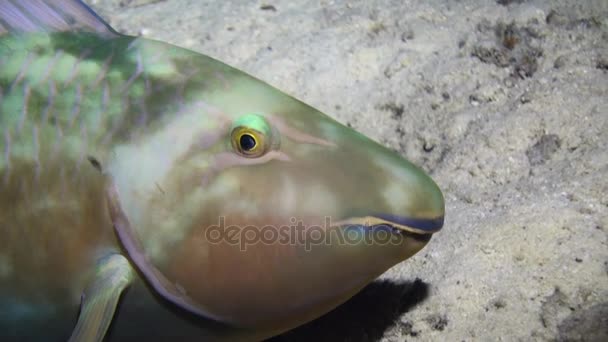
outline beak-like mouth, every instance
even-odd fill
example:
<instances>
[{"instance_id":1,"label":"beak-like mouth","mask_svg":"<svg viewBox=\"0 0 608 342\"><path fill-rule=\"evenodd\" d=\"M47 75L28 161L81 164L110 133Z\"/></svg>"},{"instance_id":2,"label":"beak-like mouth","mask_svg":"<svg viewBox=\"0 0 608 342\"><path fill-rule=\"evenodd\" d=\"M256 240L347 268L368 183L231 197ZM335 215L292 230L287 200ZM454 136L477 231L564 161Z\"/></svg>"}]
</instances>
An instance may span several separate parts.
<instances>
[{"instance_id":1,"label":"beak-like mouth","mask_svg":"<svg viewBox=\"0 0 608 342\"><path fill-rule=\"evenodd\" d=\"M346 219L336 223L338 225L357 225L366 226L372 228L384 226L385 228L387 226L404 233L408 233L418 235L430 235L441 230L444 222L444 216L427 219L415 218L390 214L377 214L373 216L357 217Z\"/></svg>"}]
</instances>

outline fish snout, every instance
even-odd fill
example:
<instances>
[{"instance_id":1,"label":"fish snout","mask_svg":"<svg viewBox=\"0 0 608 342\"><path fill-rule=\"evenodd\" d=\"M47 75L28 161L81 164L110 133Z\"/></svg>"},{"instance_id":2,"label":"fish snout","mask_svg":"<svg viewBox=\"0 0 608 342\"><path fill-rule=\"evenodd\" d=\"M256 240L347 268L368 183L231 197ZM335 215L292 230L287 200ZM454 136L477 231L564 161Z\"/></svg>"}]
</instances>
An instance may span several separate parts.
<instances>
[{"instance_id":1,"label":"fish snout","mask_svg":"<svg viewBox=\"0 0 608 342\"><path fill-rule=\"evenodd\" d=\"M419 235L431 235L441 230L444 223L445 209L444 198L440 189L433 179L420 168L403 158L388 151L383 158L377 158L376 167L376 174L381 175L383 182L377 182L382 185L379 189L383 200L372 206L373 210L369 211L368 215L375 224L384 224L401 231Z\"/></svg>"}]
</instances>

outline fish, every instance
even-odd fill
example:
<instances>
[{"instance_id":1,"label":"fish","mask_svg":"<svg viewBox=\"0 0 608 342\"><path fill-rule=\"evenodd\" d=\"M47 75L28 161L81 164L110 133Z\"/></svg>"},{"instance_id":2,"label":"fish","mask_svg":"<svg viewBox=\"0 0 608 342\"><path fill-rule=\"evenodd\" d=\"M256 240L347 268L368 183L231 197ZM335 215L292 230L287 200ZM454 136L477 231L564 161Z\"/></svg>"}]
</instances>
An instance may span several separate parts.
<instances>
[{"instance_id":1,"label":"fish","mask_svg":"<svg viewBox=\"0 0 608 342\"><path fill-rule=\"evenodd\" d=\"M0 0L0 341L113 341L146 340L253 341L275 336L321 316L350 298L382 273L420 251L443 226L445 207L442 191L429 175L400 155L265 82L203 54L155 40L118 33L81 0Z\"/></svg>"}]
</instances>

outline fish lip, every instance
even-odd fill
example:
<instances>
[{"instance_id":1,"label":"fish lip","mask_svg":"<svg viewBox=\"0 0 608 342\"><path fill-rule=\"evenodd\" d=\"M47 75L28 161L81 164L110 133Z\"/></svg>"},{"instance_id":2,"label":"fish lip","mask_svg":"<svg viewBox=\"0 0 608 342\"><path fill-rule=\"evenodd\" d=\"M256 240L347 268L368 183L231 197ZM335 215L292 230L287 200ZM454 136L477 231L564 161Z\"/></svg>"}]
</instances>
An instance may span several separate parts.
<instances>
[{"instance_id":1,"label":"fish lip","mask_svg":"<svg viewBox=\"0 0 608 342\"><path fill-rule=\"evenodd\" d=\"M432 234L440 231L444 223L444 215L433 218L417 218L392 214L376 214L373 216L380 220L393 227L414 233L423 234Z\"/></svg>"},{"instance_id":2,"label":"fish lip","mask_svg":"<svg viewBox=\"0 0 608 342\"><path fill-rule=\"evenodd\" d=\"M435 218L415 218L406 216L391 214L375 214L370 216L360 217L354 217L338 222L341 225L351 225L349 224L359 225L375 229L383 227L388 227L401 233L406 233L409 235L431 235L441 230L444 223L444 216L440 216Z\"/></svg>"}]
</instances>

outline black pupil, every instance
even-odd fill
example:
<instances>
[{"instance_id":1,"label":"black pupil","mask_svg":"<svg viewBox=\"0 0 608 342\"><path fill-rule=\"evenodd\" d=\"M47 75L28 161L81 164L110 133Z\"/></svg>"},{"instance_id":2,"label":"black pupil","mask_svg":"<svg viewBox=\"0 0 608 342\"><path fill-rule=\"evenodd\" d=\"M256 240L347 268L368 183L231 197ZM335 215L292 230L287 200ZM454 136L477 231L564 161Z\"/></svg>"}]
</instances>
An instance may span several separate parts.
<instances>
[{"instance_id":1,"label":"black pupil","mask_svg":"<svg viewBox=\"0 0 608 342\"><path fill-rule=\"evenodd\" d=\"M243 151L251 151L256 145L256 141L254 137L249 134L243 134L240 138L240 145Z\"/></svg>"}]
</instances>

